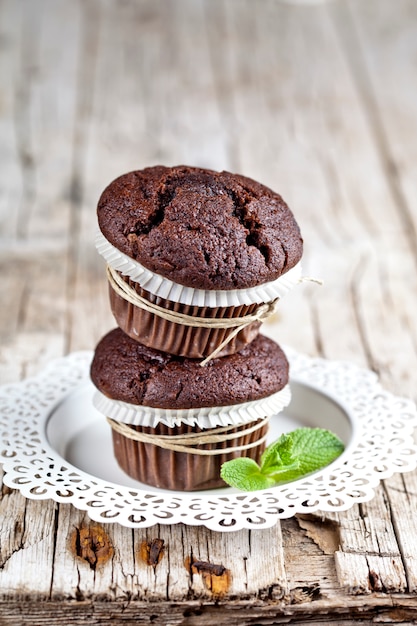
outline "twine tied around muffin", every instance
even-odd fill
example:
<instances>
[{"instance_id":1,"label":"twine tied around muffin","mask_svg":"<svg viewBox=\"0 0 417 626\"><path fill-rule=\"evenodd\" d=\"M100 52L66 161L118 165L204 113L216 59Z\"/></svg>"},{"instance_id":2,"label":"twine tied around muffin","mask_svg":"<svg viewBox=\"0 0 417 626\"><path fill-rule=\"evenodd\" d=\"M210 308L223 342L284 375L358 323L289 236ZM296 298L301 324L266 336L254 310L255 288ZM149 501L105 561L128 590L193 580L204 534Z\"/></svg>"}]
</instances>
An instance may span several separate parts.
<instances>
[{"instance_id":1,"label":"twine tied around muffin","mask_svg":"<svg viewBox=\"0 0 417 626\"><path fill-rule=\"evenodd\" d=\"M166 309L154 303L150 302L139 294L122 278L120 274L109 265L107 265L107 274L108 280L113 290L121 297L133 305L173 323L194 327L214 329L233 329L219 345L210 355L200 362L201 367L205 365L211 360L240 332L246 327L255 322L263 322L275 312L277 308L278 298L268 303L263 303L251 314L240 317L224 318L207 318L190 315Z\"/></svg>"},{"instance_id":2,"label":"twine tied around muffin","mask_svg":"<svg viewBox=\"0 0 417 626\"><path fill-rule=\"evenodd\" d=\"M135 430L130 426L107 417L107 421L114 431L127 438L138 442L155 445L159 447L173 451L204 456L210 456L230 453L236 451L247 450L260 445L266 441L267 433L262 437L254 442L246 444L224 448L207 449L197 448L195 446L221 443L229 440L248 435L256 431L261 429L268 424L270 417L268 416L263 419L257 421L255 425L236 432L236 425L212 429L198 433L187 433L179 435L158 435L146 433Z\"/></svg>"}]
</instances>

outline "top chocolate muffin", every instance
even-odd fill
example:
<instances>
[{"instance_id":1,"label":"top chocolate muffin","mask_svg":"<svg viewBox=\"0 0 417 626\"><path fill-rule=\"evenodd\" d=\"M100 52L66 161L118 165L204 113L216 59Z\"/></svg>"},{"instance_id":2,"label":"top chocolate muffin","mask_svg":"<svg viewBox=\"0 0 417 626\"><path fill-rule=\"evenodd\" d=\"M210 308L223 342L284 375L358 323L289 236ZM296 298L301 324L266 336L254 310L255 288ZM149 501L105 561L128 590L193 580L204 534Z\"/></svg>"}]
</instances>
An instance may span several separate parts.
<instances>
[{"instance_id":1,"label":"top chocolate muffin","mask_svg":"<svg viewBox=\"0 0 417 626\"><path fill-rule=\"evenodd\" d=\"M296 265L301 257L303 244L299 228L292 213L280 195L259 183L240 175L183 166L170 167L156 166L121 175L105 189L99 201L97 210L99 227L107 240L119 250L153 272L182 285L196 289L213 290L247 289L276 279Z\"/></svg>"}]
</instances>

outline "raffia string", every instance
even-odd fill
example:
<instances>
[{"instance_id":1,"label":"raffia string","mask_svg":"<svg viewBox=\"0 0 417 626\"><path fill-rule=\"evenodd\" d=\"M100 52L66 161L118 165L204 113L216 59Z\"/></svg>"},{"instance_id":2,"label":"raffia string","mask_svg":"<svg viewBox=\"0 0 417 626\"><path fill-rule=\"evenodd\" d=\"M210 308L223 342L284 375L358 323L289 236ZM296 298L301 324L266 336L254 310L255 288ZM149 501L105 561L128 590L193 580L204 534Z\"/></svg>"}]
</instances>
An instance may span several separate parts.
<instances>
[{"instance_id":1,"label":"raffia string","mask_svg":"<svg viewBox=\"0 0 417 626\"><path fill-rule=\"evenodd\" d=\"M324 281L321 279L313 277L307 276L302 276L299 280L299 282L311 282L315 283L319 285L323 285Z\"/></svg>"},{"instance_id":2,"label":"raffia string","mask_svg":"<svg viewBox=\"0 0 417 626\"><path fill-rule=\"evenodd\" d=\"M133 305L173 323L194 327L214 329L233 329L214 351L205 359L199 363L202 366L215 357L239 332L252 323L257 321L262 322L274 313L276 310L278 299L270 302L262 304L251 314L245 316L232 318L205 318L168 310L154 303L150 302L139 294L122 278L118 272L108 265L107 268L107 274L109 282L114 291L121 297Z\"/></svg>"},{"instance_id":3,"label":"raffia string","mask_svg":"<svg viewBox=\"0 0 417 626\"><path fill-rule=\"evenodd\" d=\"M169 310L149 301L140 295L127 283L122 279L118 272L109 266L107 266L107 273L109 281L113 289L123 298L132 304L171 322L194 327L217 328L233 328L237 326L242 327L247 325L255 321L261 321L270 315L275 312L277 300L259 306L254 313L246 316L233 318L209 318L193 316L187 314Z\"/></svg>"},{"instance_id":4,"label":"raffia string","mask_svg":"<svg viewBox=\"0 0 417 626\"><path fill-rule=\"evenodd\" d=\"M173 451L205 456L209 456L223 454L252 448L260 445L266 440L267 434L258 440L248 444L226 448L210 449L201 449L192 447L199 445L206 445L212 443L219 443L247 435L252 433L260 429L269 422L270 416L258 421L255 425L240 431L231 433L230 431L236 429L236 425L219 428L200 433L188 433L180 435L155 435L137 431L125 424L109 418L107 420L113 430L126 437L135 441L155 445L159 447Z\"/></svg>"}]
</instances>

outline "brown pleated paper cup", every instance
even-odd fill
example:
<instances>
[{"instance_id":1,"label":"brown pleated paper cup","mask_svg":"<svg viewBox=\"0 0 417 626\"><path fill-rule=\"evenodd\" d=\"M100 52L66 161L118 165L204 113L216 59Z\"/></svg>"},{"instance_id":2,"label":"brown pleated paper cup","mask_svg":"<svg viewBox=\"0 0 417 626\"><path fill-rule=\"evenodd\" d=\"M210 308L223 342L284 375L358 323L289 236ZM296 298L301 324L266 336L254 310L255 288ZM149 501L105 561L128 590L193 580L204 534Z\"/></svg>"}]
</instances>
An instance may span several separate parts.
<instances>
[{"instance_id":1,"label":"brown pleated paper cup","mask_svg":"<svg viewBox=\"0 0 417 626\"><path fill-rule=\"evenodd\" d=\"M128 336L149 347L176 355L191 358L207 358L225 341L227 342L216 355L220 357L233 354L240 350L257 336L261 325L261 321L253 321L239 331L234 337L227 341L229 337L234 331L235 327L227 328L208 328L201 326L191 326L186 323L176 323L133 304L123 297L109 283L109 294L111 309L118 325ZM136 293L147 301L166 310L194 317L222 320L233 318L241 318L253 314L260 305L256 304L221 307L201 307L174 302L155 295L145 290L136 282L118 273L119 277L133 289Z\"/></svg>"},{"instance_id":2,"label":"brown pleated paper cup","mask_svg":"<svg viewBox=\"0 0 417 626\"><path fill-rule=\"evenodd\" d=\"M171 490L191 491L217 488L226 486L220 476L221 464L239 456L249 456L258 462L266 446L265 441L268 428L268 420L259 420L258 428L249 433L244 433L258 422L251 422L228 429L227 434L235 434L234 438L215 443L199 444L196 448L210 451L219 450L215 455L197 455L191 451L181 452L163 448L152 443L133 440L112 428L113 446L116 459L122 470L131 477L145 484L160 488ZM154 428L139 426L127 426L134 432L157 436L175 436L206 432L198 427L185 424L171 428L161 423ZM242 450L236 450L222 453L221 450L250 445L255 443L254 447ZM223 428L210 429L210 434L214 434Z\"/></svg>"}]
</instances>

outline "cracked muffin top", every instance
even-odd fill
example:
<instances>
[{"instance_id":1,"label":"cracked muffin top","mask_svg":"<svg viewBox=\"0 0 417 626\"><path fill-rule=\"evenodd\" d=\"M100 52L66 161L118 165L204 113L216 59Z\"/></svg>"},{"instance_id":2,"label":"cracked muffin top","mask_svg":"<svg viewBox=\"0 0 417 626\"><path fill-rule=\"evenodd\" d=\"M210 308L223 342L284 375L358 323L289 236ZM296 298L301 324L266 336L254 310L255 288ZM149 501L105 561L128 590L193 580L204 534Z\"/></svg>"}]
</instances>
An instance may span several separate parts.
<instances>
[{"instance_id":1,"label":"cracked muffin top","mask_svg":"<svg viewBox=\"0 0 417 626\"><path fill-rule=\"evenodd\" d=\"M91 378L95 386L106 396L114 400L119 400L132 404L167 409L181 409L226 406L263 398L281 390L288 382L288 363L284 353L278 345L267 337L260 335L240 352L227 357L212 359L203 369L198 361L175 356L143 346L117 328L109 332L97 345L91 367Z\"/></svg>"},{"instance_id":2,"label":"cracked muffin top","mask_svg":"<svg viewBox=\"0 0 417 626\"><path fill-rule=\"evenodd\" d=\"M184 166L169 167L156 166L122 175L111 183L101 195L97 210L99 227L107 240L119 250L153 272L182 285L196 289L217 290L247 289L276 279L296 265L302 255L303 243L298 226L290 209L279 195L263 185L241 175Z\"/></svg>"}]
</instances>

